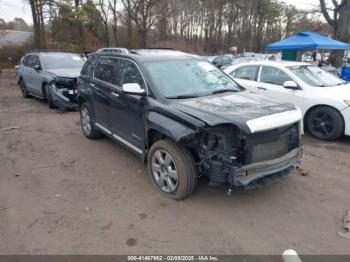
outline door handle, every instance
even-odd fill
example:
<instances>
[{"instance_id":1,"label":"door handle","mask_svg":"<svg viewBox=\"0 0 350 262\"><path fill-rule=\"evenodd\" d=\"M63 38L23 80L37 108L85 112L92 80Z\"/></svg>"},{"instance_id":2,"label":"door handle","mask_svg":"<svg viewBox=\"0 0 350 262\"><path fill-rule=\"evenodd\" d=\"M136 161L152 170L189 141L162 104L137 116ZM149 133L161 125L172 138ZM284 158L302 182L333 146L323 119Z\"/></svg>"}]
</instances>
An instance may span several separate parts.
<instances>
[{"instance_id":1,"label":"door handle","mask_svg":"<svg viewBox=\"0 0 350 262\"><path fill-rule=\"evenodd\" d=\"M93 88L98 91L101 90L100 88L93 83L89 83L89 85Z\"/></svg>"},{"instance_id":2,"label":"door handle","mask_svg":"<svg viewBox=\"0 0 350 262\"><path fill-rule=\"evenodd\" d=\"M258 89L266 91L267 89L264 87L257 87Z\"/></svg>"},{"instance_id":3,"label":"door handle","mask_svg":"<svg viewBox=\"0 0 350 262\"><path fill-rule=\"evenodd\" d=\"M110 93L113 94L111 95L117 98L119 98L119 94L114 92Z\"/></svg>"}]
</instances>

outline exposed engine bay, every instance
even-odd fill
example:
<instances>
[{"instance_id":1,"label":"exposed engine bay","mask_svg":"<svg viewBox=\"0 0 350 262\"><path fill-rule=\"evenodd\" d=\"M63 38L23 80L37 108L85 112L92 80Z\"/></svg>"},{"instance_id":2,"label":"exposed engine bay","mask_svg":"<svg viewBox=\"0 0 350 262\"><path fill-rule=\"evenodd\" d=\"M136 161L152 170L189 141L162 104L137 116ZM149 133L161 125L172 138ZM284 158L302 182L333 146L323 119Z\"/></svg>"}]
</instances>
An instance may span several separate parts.
<instances>
[{"instance_id":1,"label":"exposed engine bay","mask_svg":"<svg viewBox=\"0 0 350 262\"><path fill-rule=\"evenodd\" d=\"M276 181L280 178L289 175L294 168L299 165L302 152L302 148L300 144L299 128L299 122L291 125L264 132L249 134L242 134L239 129L232 125L223 125L206 129L198 135L196 139L189 145L196 158L199 174L208 177L210 186L215 186L228 183L234 186L242 186L246 188L255 188L267 183Z\"/></svg>"}]
</instances>

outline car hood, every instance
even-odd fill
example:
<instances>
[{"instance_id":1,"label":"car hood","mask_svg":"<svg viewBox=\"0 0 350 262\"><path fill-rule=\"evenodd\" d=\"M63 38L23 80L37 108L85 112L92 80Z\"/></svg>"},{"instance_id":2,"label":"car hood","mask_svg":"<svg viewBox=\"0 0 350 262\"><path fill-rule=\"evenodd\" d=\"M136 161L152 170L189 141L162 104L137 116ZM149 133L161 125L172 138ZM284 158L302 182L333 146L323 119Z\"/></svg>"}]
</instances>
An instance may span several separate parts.
<instances>
[{"instance_id":1,"label":"car hood","mask_svg":"<svg viewBox=\"0 0 350 262\"><path fill-rule=\"evenodd\" d=\"M301 111L292 104L279 103L264 96L246 91L243 92L231 93L181 100L175 100L173 106L178 110L204 122L208 125L212 126L227 123L233 124L249 133L268 130L294 123L300 121L301 117ZM259 128L256 127L258 123Z\"/></svg>"},{"instance_id":2,"label":"car hood","mask_svg":"<svg viewBox=\"0 0 350 262\"><path fill-rule=\"evenodd\" d=\"M66 68L62 69L53 69L45 70L48 72L56 76L60 77L75 78L79 76L80 74L81 68Z\"/></svg>"}]
</instances>

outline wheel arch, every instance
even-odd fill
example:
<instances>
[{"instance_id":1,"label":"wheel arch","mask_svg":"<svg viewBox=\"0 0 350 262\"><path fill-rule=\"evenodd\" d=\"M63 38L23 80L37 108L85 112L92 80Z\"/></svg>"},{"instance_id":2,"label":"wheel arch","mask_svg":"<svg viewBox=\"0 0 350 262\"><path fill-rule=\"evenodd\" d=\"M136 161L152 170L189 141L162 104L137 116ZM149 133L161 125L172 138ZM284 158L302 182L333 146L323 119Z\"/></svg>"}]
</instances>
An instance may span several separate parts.
<instances>
[{"instance_id":1,"label":"wheel arch","mask_svg":"<svg viewBox=\"0 0 350 262\"><path fill-rule=\"evenodd\" d=\"M341 117L344 124L345 122L345 120L342 114L340 113L342 112L335 107L330 105L324 104L318 104L316 105L311 106L313 107L308 108L304 115L303 120L303 121L305 128L307 123L306 123L308 115L315 109L319 107L326 107L331 108L337 111Z\"/></svg>"},{"instance_id":2,"label":"wheel arch","mask_svg":"<svg viewBox=\"0 0 350 262\"><path fill-rule=\"evenodd\" d=\"M326 140L333 140L338 138L343 135L344 135L345 129L345 120L343 115L340 110L332 106L321 104L323 105L316 105L308 109L304 116L304 120L303 122L306 130L307 130L312 133L311 134L311 135L319 139ZM337 133L333 133L333 135L329 137L319 137L318 135L314 134L311 132L307 123L308 122L308 118L311 112L316 109L322 107L334 110L334 112L336 112L340 118L340 127L334 127L339 129L337 130L336 128L335 131Z\"/></svg>"},{"instance_id":3,"label":"wheel arch","mask_svg":"<svg viewBox=\"0 0 350 262\"><path fill-rule=\"evenodd\" d=\"M47 98L46 89L46 85L48 84L47 81L43 81L41 87L42 95L45 100Z\"/></svg>"},{"instance_id":4,"label":"wheel arch","mask_svg":"<svg viewBox=\"0 0 350 262\"><path fill-rule=\"evenodd\" d=\"M77 96L78 106L81 107L81 105L87 101L87 99L82 96Z\"/></svg>"},{"instance_id":5,"label":"wheel arch","mask_svg":"<svg viewBox=\"0 0 350 262\"><path fill-rule=\"evenodd\" d=\"M161 139L167 138L172 140L177 143L181 142L185 137L189 137L197 132L195 130L171 118L161 114L157 112L150 112L146 118L146 136L145 134L146 139L145 143L146 149L150 149L153 143Z\"/></svg>"}]
</instances>

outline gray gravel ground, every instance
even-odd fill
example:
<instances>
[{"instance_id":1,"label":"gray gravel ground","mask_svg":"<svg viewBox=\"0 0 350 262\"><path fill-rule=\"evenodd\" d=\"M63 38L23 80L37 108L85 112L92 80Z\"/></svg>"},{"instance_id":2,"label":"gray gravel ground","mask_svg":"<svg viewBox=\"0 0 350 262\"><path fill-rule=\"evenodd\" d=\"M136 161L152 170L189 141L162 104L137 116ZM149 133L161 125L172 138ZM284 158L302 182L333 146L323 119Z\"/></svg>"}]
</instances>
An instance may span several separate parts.
<instances>
[{"instance_id":1,"label":"gray gravel ground","mask_svg":"<svg viewBox=\"0 0 350 262\"><path fill-rule=\"evenodd\" d=\"M279 254L288 248L293 248L301 254L350 254L350 241L337 237L336 232L342 230L342 220L346 210L350 208L350 138L344 138L332 143L318 141L308 136L304 137L305 150L302 167L307 174L303 177L299 171L279 183L254 191L234 189L231 196L226 196L226 187L210 188L205 180L200 182L192 197L186 201L178 202L166 198L153 189L145 168L139 159L121 146L105 138L97 141L90 141L83 136L79 124L79 113L50 110L44 102L31 98L26 100L22 97L13 77L0 77L0 128L15 126L22 127L18 129L0 131L0 254L7 254Z\"/></svg>"}]
</instances>

